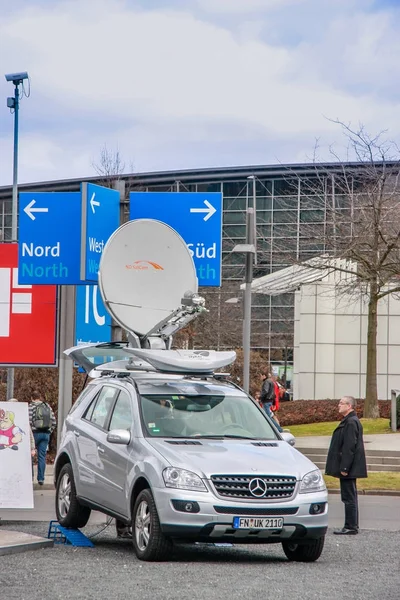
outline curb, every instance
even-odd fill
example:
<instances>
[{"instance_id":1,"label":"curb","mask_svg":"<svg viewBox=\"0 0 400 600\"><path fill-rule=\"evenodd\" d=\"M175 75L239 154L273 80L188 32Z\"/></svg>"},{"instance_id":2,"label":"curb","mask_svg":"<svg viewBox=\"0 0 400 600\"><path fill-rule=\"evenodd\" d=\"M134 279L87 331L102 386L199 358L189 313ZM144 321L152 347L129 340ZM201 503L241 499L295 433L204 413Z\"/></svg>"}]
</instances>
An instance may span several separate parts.
<instances>
[{"instance_id":1,"label":"curb","mask_svg":"<svg viewBox=\"0 0 400 600\"><path fill-rule=\"evenodd\" d=\"M400 490L358 490L358 495L385 496L400 496ZM340 494L340 489L328 489L328 494Z\"/></svg>"}]
</instances>

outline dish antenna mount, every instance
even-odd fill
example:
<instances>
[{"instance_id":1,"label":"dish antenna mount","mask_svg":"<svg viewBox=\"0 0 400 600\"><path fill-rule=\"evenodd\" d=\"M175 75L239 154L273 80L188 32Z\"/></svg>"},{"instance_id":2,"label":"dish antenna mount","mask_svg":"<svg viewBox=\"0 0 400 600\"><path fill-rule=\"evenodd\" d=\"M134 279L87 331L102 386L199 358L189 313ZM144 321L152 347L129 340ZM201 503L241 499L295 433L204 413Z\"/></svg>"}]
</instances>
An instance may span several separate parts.
<instances>
[{"instance_id":1,"label":"dish antenna mount","mask_svg":"<svg viewBox=\"0 0 400 600\"><path fill-rule=\"evenodd\" d=\"M137 348L170 349L172 342L172 336L200 314L206 311L204 298L198 295L198 283L194 263L186 244L176 231L163 222L147 219L138 219L127 223L118 228L109 239L102 254L99 271L99 288L105 305L112 318L127 332L130 345Z\"/></svg>"}]
</instances>

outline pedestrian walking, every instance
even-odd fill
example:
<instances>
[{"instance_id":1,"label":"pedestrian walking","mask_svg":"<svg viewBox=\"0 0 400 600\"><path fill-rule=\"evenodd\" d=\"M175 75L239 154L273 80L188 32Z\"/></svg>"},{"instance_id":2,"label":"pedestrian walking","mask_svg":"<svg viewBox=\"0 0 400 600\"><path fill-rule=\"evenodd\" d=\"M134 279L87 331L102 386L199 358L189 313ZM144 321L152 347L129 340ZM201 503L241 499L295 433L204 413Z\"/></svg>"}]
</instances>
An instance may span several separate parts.
<instances>
[{"instance_id":1,"label":"pedestrian walking","mask_svg":"<svg viewBox=\"0 0 400 600\"><path fill-rule=\"evenodd\" d=\"M267 371L263 371L261 374L262 384L260 394L260 401L261 405L268 416L272 418L272 414L271 407L273 402L275 398L275 388L273 383L271 374Z\"/></svg>"},{"instance_id":2,"label":"pedestrian walking","mask_svg":"<svg viewBox=\"0 0 400 600\"><path fill-rule=\"evenodd\" d=\"M37 454L37 480L40 486L44 484L46 464L46 457L48 450L51 433L56 428L56 421L54 413L49 404L43 400L41 395L38 391L34 391L31 395L31 401L29 405L29 420L33 433Z\"/></svg>"},{"instance_id":3,"label":"pedestrian walking","mask_svg":"<svg viewBox=\"0 0 400 600\"><path fill-rule=\"evenodd\" d=\"M266 413L273 421L278 430L282 433L282 429L277 419L275 419L273 409L275 409L277 401L277 388L275 385L274 379L271 373L267 371L261 372L262 384L260 395L260 401L261 405Z\"/></svg>"},{"instance_id":4,"label":"pedestrian walking","mask_svg":"<svg viewBox=\"0 0 400 600\"><path fill-rule=\"evenodd\" d=\"M339 535L356 535L359 530L359 516L357 486L357 478L367 478L367 472L362 425L355 412L356 400L351 396L343 396L339 402L338 409L343 419L333 433L327 457L325 473L340 479L341 499L345 508L345 518L344 527L333 533Z\"/></svg>"}]
</instances>

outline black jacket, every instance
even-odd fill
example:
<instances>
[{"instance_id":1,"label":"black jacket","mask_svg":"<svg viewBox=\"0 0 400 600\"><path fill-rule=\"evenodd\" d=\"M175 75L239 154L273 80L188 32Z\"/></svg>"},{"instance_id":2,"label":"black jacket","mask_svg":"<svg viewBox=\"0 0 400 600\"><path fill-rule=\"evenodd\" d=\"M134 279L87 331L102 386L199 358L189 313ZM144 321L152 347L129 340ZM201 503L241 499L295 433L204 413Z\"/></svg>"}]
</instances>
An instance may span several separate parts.
<instances>
[{"instance_id":1,"label":"black jacket","mask_svg":"<svg viewBox=\"0 0 400 600\"><path fill-rule=\"evenodd\" d=\"M273 382L269 379L265 379L262 385L262 386L260 394L260 400L262 404L264 404L268 402L273 402L275 398L275 388Z\"/></svg>"},{"instance_id":2,"label":"black jacket","mask_svg":"<svg viewBox=\"0 0 400 600\"><path fill-rule=\"evenodd\" d=\"M362 424L353 410L343 419L333 433L330 446L327 457L325 473L332 476L336 477L363 478L367 477L367 472L366 461L363 438L363 431ZM346 477L341 475L341 471L349 473Z\"/></svg>"}]
</instances>

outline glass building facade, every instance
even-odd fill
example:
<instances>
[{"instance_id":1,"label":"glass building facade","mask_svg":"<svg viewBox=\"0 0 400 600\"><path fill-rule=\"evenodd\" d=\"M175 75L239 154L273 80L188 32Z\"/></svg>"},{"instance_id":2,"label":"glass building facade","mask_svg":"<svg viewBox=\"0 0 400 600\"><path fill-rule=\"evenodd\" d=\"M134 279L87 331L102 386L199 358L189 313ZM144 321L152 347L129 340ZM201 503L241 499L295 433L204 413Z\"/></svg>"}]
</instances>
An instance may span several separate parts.
<instances>
[{"instance_id":1,"label":"glass building facade","mask_svg":"<svg viewBox=\"0 0 400 600\"><path fill-rule=\"evenodd\" d=\"M327 234L327 208L331 206L342 207L345 219L347 209L345 199L335 192L335 173L339 173L339 165L324 165L318 173L315 165L290 165L278 167L246 167L124 175L118 177L125 183L126 199L124 208L126 220L129 213L129 191L156 191L223 192L222 288L201 288L200 292L206 295L211 314L201 333L194 334L192 345L207 346L221 349L241 346L242 334L242 308L240 286L244 279L245 255L231 252L236 244L246 243L246 208L254 205L256 217L256 240L257 256L254 267L253 279L258 278L288 266L297 260L305 260L324 251L324 240ZM252 294L252 320L251 349L264 351L271 360L292 359L293 339L294 294L272 296ZM11 236L11 187L0 189L0 241L8 241ZM80 179L19 186L21 191L79 191ZM95 177L85 180L104 185L105 181Z\"/></svg>"}]
</instances>

